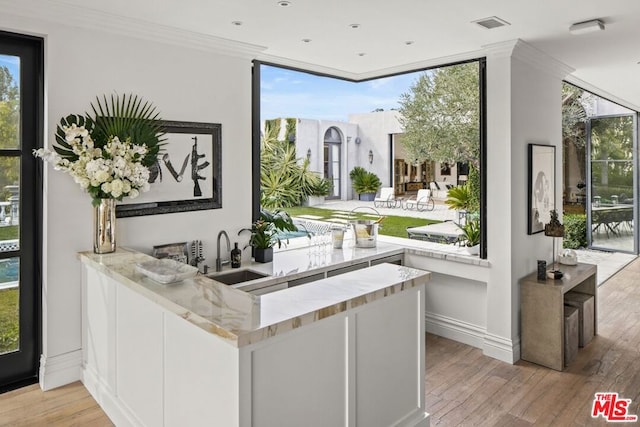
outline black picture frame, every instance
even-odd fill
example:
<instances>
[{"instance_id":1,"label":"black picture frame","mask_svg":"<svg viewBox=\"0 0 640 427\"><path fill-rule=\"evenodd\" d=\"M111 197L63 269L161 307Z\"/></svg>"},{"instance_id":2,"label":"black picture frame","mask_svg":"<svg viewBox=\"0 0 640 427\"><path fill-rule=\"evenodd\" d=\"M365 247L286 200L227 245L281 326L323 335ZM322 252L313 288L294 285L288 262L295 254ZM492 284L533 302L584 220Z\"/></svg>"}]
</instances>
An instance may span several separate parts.
<instances>
[{"instance_id":1,"label":"black picture frame","mask_svg":"<svg viewBox=\"0 0 640 427\"><path fill-rule=\"evenodd\" d=\"M537 144L528 144L528 210L527 231L529 235L536 234L544 231L545 224L549 222L551 210L555 209L555 153L556 147L551 145Z\"/></svg>"},{"instance_id":2,"label":"black picture frame","mask_svg":"<svg viewBox=\"0 0 640 427\"><path fill-rule=\"evenodd\" d=\"M211 123L172 121L162 121L166 134L165 145L152 172L150 180L151 190L136 199L120 201L116 207L116 217L121 218L222 208L221 159L221 124ZM177 198L169 197L169 200L150 200L154 195L154 186L162 186L163 180L170 180L173 186L180 186ZM169 155L177 148L181 153L177 159L171 159ZM203 146L198 147L198 137L206 141L203 155ZM185 147L184 142L187 138L194 141L191 147ZM191 179L182 180L186 171ZM171 146L172 143L182 145ZM210 139L211 147L207 146Z\"/></svg>"}]
</instances>

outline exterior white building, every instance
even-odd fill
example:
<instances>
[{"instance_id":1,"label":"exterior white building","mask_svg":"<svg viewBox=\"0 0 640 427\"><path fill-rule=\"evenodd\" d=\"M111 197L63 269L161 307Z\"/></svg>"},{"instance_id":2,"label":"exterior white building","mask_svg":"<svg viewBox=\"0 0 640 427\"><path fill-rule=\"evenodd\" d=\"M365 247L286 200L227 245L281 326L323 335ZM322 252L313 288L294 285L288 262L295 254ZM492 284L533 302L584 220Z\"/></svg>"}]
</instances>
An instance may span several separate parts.
<instances>
[{"instance_id":1,"label":"exterior white building","mask_svg":"<svg viewBox=\"0 0 640 427\"><path fill-rule=\"evenodd\" d=\"M306 119L297 118L295 140L297 156L309 158L311 170L316 171L333 182L333 192L325 198L330 199L350 200L358 197L352 190L349 173L354 167L359 166L377 175L380 179L383 187L394 187L396 194L416 192L420 188L427 188L429 182L434 181L459 183L456 165L443 165L437 163L417 165L408 158L401 142L403 129L399 121L400 112L392 110L349 115L348 122L338 121ZM285 118L281 121L279 139L283 140L287 139Z\"/></svg>"}]
</instances>

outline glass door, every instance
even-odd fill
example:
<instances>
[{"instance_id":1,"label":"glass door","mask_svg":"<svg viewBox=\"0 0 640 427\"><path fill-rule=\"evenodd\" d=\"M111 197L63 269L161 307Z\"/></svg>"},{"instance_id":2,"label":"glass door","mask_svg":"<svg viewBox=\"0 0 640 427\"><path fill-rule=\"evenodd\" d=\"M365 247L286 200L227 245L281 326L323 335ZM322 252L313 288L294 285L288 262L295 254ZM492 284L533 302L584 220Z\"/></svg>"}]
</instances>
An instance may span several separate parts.
<instances>
[{"instance_id":1,"label":"glass door","mask_svg":"<svg viewBox=\"0 0 640 427\"><path fill-rule=\"evenodd\" d=\"M340 199L340 149L341 145L336 143L324 143L324 177L331 182L331 187L329 195L325 198L330 199Z\"/></svg>"},{"instance_id":2,"label":"glass door","mask_svg":"<svg viewBox=\"0 0 640 427\"><path fill-rule=\"evenodd\" d=\"M588 219L588 230L590 247L597 249L636 253L636 229L635 224L638 195L635 181L635 165L637 160L634 156L636 144L636 115L621 115L594 118L590 119L587 133L590 164L590 203L587 203Z\"/></svg>"},{"instance_id":3,"label":"glass door","mask_svg":"<svg viewBox=\"0 0 640 427\"><path fill-rule=\"evenodd\" d=\"M0 392L27 382L37 381L37 367L40 350L40 247L41 201L40 180L32 150L41 146L42 130L42 40L35 38L0 32Z\"/></svg>"}]
</instances>

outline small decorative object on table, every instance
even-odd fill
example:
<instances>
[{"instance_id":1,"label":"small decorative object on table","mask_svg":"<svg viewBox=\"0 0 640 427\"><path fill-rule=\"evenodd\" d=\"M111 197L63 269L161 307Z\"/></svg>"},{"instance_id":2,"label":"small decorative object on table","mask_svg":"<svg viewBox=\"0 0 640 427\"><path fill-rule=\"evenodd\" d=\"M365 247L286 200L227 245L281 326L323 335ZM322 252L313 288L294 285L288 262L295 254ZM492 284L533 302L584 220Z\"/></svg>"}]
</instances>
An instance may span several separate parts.
<instances>
[{"instance_id":1,"label":"small decorative object on table","mask_svg":"<svg viewBox=\"0 0 640 427\"><path fill-rule=\"evenodd\" d=\"M563 277L563 273L556 268L555 249L556 245L555 238L560 237L564 237L564 226L559 222L558 217L557 211L554 209L550 211L551 218L549 223L545 225L544 234L547 236L553 237L553 269L547 273L548 277L554 279L559 279Z\"/></svg>"},{"instance_id":2,"label":"small decorative object on table","mask_svg":"<svg viewBox=\"0 0 640 427\"><path fill-rule=\"evenodd\" d=\"M91 105L94 114L78 115L70 115L61 119L56 131L55 137L57 144L51 149L42 148L34 151L34 155L53 164L55 169L70 174L78 184L90 194L94 208L94 252L100 254L114 252L116 248L115 209L115 201L119 201L126 197L135 198L142 192L149 190L149 167L155 163L160 149L163 132L155 107L135 95L112 96L108 100L106 96L96 98L96 103Z\"/></svg>"},{"instance_id":3,"label":"small decorative object on table","mask_svg":"<svg viewBox=\"0 0 640 427\"><path fill-rule=\"evenodd\" d=\"M559 263L565 265L577 265L577 255L575 251L571 249L565 249L561 255L559 257Z\"/></svg>"},{"instance_id":4,"label":"small decorative object on table","mask_svg":"<svg viewBox=\"0 0 640 427\"><path fill-rule=\"evenodd\" d=\"M273 257L273 247L277 244L280 248L283 240L289 243L287 239L281 239L279 233L283 231L298 231L296 227L288 213L284 211L278 211L270 212L266 210L262 210L260 214L260 218L253 223L251 229L243 229L238 232L238 236L245 231L249 231L251 235L248 246L252 246L254 250L254 258L256 262L268 263L272 261Z\"/></svg>"},{"instance_id":5,"label":"small decorative object on table","mask_svg":"<svg viewBox=\"0 0 640 427\"><path fill-rule=\"evenodd\" d=\"M538 260L537 263L537 279L540 280L546 280L546 261L542 260Z\"/></svg>"}]
</instances>

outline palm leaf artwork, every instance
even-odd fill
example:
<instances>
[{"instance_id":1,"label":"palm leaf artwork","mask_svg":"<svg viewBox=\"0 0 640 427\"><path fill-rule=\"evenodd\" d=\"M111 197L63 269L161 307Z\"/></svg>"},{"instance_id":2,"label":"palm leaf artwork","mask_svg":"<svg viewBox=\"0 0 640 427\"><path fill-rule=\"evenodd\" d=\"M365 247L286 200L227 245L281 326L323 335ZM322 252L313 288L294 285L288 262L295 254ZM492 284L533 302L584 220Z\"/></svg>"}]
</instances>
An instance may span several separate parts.
<instances>
[{"instance_id":1,"label":"palm leaf artwork","mask_svg":"<svg viewBox=\"0 0 640 427\"><path fill-rule=\"evenodd\" d=\"M55 137L59 146L53 145L53 148L57 154L71 162L75 162L79 158L77 154L74 153L70 144L66 141L64 127L71 127L75 124L78 128L84 126L90 135L93 130L94 124L92 118L76 115L69 115L69 116L61 118L60 123L57 127Z\"/></svg>"},{"instance_id":2,"label":"palm leaf artwork","mask_svg":"<svg viewBox=\"0 0 640 427\"><path fill-rule=\"evenodd\" d=\"M164 137L165 132L156 108L149 101L144 101L136 95L130 94L121 97L117 95L96 97L96 102L91 104L94 116L95 127L92 136L98 147L106 144L110 138L116 136L122 141L129 139L133 144L147 146L147 153L142 161L143 166L151 167L157 160L158 155L164 143Z\"/></svg>"}]
</instances>

